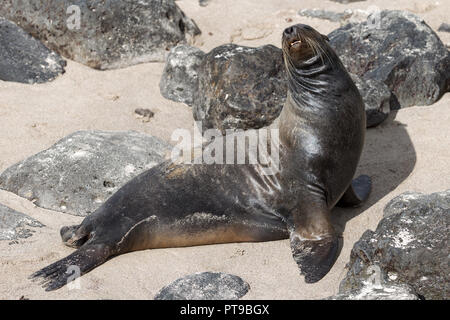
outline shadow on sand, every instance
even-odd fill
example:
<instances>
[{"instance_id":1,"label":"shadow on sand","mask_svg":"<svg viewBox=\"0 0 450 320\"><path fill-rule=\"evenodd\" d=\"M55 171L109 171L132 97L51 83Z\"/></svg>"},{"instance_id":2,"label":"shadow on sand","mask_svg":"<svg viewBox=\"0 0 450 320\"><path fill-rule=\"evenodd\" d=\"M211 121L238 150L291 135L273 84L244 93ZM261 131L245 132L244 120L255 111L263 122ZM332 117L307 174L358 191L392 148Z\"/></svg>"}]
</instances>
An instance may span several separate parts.
<instances>
[{"instance_id":1,"label":"shadow on sand","mask_svg":"<svg viewBox=\"0 0 450 320\"><path fill-rule=\"evenodd\" d=\"M332 222L337 232L342 234L345 228L347 222L365 211L393 190L407 178L412 172L416 162L416 153L411 140L406 130L406 125L395 120L397 111L391 111L389 118L377 127L368 129L366 133L366 137L364 149L357 170L356 176L362 174L366 174L370 176L372 180L372 191L367 202L360 207L356 208L341 208L335 207L332 212Z\"/></svg>"}]
</instances>

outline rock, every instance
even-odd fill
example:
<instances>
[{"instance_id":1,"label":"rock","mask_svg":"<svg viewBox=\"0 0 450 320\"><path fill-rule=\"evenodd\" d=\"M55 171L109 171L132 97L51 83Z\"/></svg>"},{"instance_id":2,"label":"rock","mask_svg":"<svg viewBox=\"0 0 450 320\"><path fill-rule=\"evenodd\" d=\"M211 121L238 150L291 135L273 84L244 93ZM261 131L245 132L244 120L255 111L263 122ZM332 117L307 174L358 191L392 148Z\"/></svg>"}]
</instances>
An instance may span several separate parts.
<instances>
[{"instance_id":1,"label":"rock","mask_svg":"<svg viewBox=\"0 0 450 320\"><path fill-rule=\"evenodd\" d=\"M80 216L86 216L94 211L111 195L132 178L163 161L166 152L170 151L170 146L157 138L133 131L123 132L88 131L78 131L62 139L48 149L30 157L10 167L0 175L0 188L12 192L33 202L37 205L44 208Z\"/></svg>"},{"instance_id":2,"label":"rock","mask_svg":"<svg viewBox=\"0 0 450 320\"><path fill-rule=\"evenodd\" d=\"M67 63L59 55L51 51L40 42L29 35L15 24L5 19L0 17L0 80L33 84L34 83L41 83L53 80L59 75L65 72L64 68Z\"/></svg>"},{"instance_id":3,"label":"rock","mask_svg":"<svg viewBox=\"0 0 450 320\"><path fill-rule=\"evenodd\" d=\"M211 128L217 128L223 131L227 129L241 129L258 128L269 125L281 111L286 98L287 84L284 67L280 61L281 50L271 46L256 48L252 48L230 45L218 47L206 55L199 49L184 45L179 45L171 50L160 82L160 93L168 99L194 106L194 117L197 121L202 120L204 129ZM363 80L357 75L351 74L365 102L367 119L367 127L374 127L386 119L391 109L395 109L397 105L395 98L385 84L373 79ZM254 82L249 81L245 82L249 75ZM224 56L233 58L225 61ZM246 59L251 62L246 65ZM267 65L262 67L263 62ZM258 76L259 72L264 75Z\"/></svg>"},{"instance_id":4,"label":"rock","mask_svg":"<svg viewBox=\"0 0 450 320\"><path fill-rule=\"evenodd\" d=\"M198 70L205 55L205 53L199 49L186 45L178 45L170 51L159 85L162 96L173 101L182 102L192 106L194 97L199 94L198 87Z\"/></svg>"},{"instance_id":5,"label":"rock","mask_svg":"<svg viewBox=\"0 0 450 320\"><path fill-rule=\"evenodd\" d=\"M41 227L45 226L38 221L22 213L16 211L4 205L0 204L0 240L16 240L20 238L27 238L31 236L34 231L29 227Z\"/></svg>"},{"instance_id":6,"label":"rock","mask_svg":"<svg viewBox=\"0 0 450 320\"><path fill-rule=\"evenodd\" d=\"M330 43L340 57L349 72L356 74L364 80L373 79L385 83L395 96L402 108L414 105L428 105L433 103L441 97L450 87L450 54L436 34L422 19L415 15L404 11L394 11L384 10L372 13L365 22L348 24L332 32L328 35Z\"/></svg>"},{"instance_id":7,"label":"rock","mask_svg":"<svg viewBox=\"0 0 450 320\"><path fill-rule=\"evenodd\" d=\"M203 272L190 275L178 279L167 286L161 289L155 297L155 300L237 300L246 294L250 288L249 284L244 281L239 277L234 275L222 273L210 272Z\"/></svg>"},{"instance_id":8,"label":"rock","mask_svg":"<svg viewBox=\"0 0 450 320\"><path fill-rule=\"evenodd\" d=\"M33 0L29 1L3 0L0 9L0 15L16 23L32 35L45 42L48 47L66 57L94 68L101 69L110 69L123 67L139 63L153 61L164 61L169 49L180 43L186 42L189 38L201 33L194 21L185 16L173 0L150 0L130 1L112 0L108 1L96 0L92 1L84 0L73 1L69 0Z\"/></svg>"},{"instance_id":9,"label":"rock","mask_svg":"<svg viewBox=\"0 0 450 320\"><path fill-rule=\"evenodd\" d=\"M450 32L450 24L446 23L442 23L438 29L438 31L445 32Z\"/></svg>"},{"instance_id":10,"label":"rock","mask_svg":"<svg viewBox=\"0 0 450 320\"><path fill-rule=\"evenodd\" d=\"M303 9L298 12L299 16L304 16L314 18L329 20L334 22L338 22L342 20L348 19L352 15L352 11L336 12L327 10L319 9L313 8L315 9Z\"/></svg>"},{"instance_id":11,"label":"rock","mask_svg":"<svg viewBox=\"0 0 450 320\"><path fill-rule=\"evenodd\" d=\"M370 6L365 9L345 9L344 11L338 12L320 9L316 8L310 9L303 9L298 12L299 15L308 17L329 20L334 22L338 22L342 25L349 23L359 23L365 21L374 13L378 14L380 9L374 6Z\"/></svg>"},{"instance_id":12,"label":"rock","mask_svg":"<svg viewBox=\"0 0 450 320\"><path fill-rule=\"evenodd\" d=\"M138 108L136 110L135 108L135 113L139 119L140 118L143 122L149 122L152 117L154 116L154 111L153 113L150 109Z\"/></svg>"},{"instance_id":13,"label":"rock","mask_svg":"<svg viewBox=\"0 0 450 320\"><path fill-rule=\"evenodd\" d=\"M411 286L418 295L426 299L449 299L448 286L450 279L448 264L448 259L450 216L450 189L446 191L427 195L416 193L405 193L393 199L386 205L383 218L378 225L375 232L367 230L353 248L351 254L348 273L341 283L339 293L345 294L363 288L367 282L377 281L380 283L389 282L397 285L404 284Z\"/></svg>"},{"instance_id":14,"label":"rock","mask_svg":"<svg viewBox=\"0 0 450 320\"><path fill-rule=\"evenodd\" d=\"M391 109L395 109L395 104L391 105L391 100L395 99L392 95L390 90L384 83L371 79L364 80L357 76L358 75L350 74L360 92L365 104L367 127L375 127L384 121L388 116Z\"/></svg>"},{"instance_id":15,"label":"rock","mask_svg":"<svg viewBox=\"0 0 450 320\"><path fill-rule=\"evenodd\" d=\"M195 121L202 121L203 129L215 128L225 133L225 129L257 129L270 124L280 113L286 98L287 90L286 74L281 50L271 45L254 48L240 46L233 44L228 44L217 47L205 55L198 70L198 92L194 97L193 112Z\"/></svg>"},{"instance_id":16,"label":"rock","mask_svg":"<svg viewBox=\"0 0 450 320\"><path fill-rule=\"evenodd\" d=\"M365 284L361 289L336 295L328 298L325 300L419 300L419 298L411 287L406 285L398 285L387 283L378 286L371 284Z\"/></svg>"},{"instance_id":17,"label":"rock","mask_svg":"<svg viewBox=\"0 0 450 320\"><path fill-rule=\"evenodd\" d=\"M209 3L211 0L199 0L199 5L203 7L206 7Z\"/></svg>"}]
</instances>

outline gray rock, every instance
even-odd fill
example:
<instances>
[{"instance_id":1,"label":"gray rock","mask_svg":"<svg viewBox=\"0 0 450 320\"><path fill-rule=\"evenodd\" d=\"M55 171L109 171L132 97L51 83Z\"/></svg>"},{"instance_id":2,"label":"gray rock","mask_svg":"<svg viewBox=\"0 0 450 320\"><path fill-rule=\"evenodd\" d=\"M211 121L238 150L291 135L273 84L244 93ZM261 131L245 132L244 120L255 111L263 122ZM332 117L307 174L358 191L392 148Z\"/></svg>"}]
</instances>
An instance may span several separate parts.
<instances>
[{"instance_id":1,"label":"gray rock","mask_svg":"<svg viewBox=\"0 0 450 320\"><path fill-rule=\"evenodd\" d=\"M257 128L269 125L281 111L286 98L287 86L286 75L282 61L282 50L271 46L251 48L234 45L227 45L218 47L206 55L200 50L191 46L179 45L171 50L160 82L160 90L162 95L168 99L194 106L194 119L203 121L203 128L217 128L223 131L227 129L242 129ZM356 75L351 75L361 93L366 106L367 126L372 127L377 125L386 119L390 111L395 105L395 99L385 84L376 80L363 80Z\"/></svg>"},{"instance_id":2,"label":"gray rock","mask_svg":"<svg viewBox=\"0 0 450 320\"><path fill-rule=\"evenodd\" d=\"M209 3L211 0L199 0L199 5L203 7L206 7Z\"/></svg>"},{"instance_id":3,"label":"gray rock","mask_svg":"<svg viewBox=\"0 0 450 320\"><path fill-rule=\"evenodd\" d=\"M157 138L133 131L124 132L78 131L62 139L48 149L30 157L10 167L0 175L0 188L12 192L33 202L37 205L44 208L80 216L86 216L93 212L111 195L132 178L163 161L166 152L170 150L170 146Z\"/></svg>"},{"instance_id":4,"label":"gray rock","mask_svg":"<svg viewBox=\"0 0 450 320\"><path fill-rule=\"evenodd\" d=\"M438 31L445 32L450 32L450 24L446 23L442 23L438 29Z\"/></svg>"},{"instance_id":5,"label":"gray rock","mask_svg":"<svg viewBox=\"0 0 450 320\"><path fill-rule=\"evenodd\" d=\"M364 100L366 113L367 127L375 127L384 121L388 116L391 109L395 109L394 103L391 107L391 100L395 99L392 95L390 90L384 83L371 79L364 80L357 76L358 75L350 74Z\"/></svg>"},{"instance_id":6,"label":"gray rock","mask_svg":"<svg viewBox=\"0 0 450 320\"><path fill-rule=\"evenodd\" d=\"M228 44L217 47L205 55L198 72L198 92L194 97L193 113L195 121L202 121L204 129L214 128L218 129L224 133L226 129L258 129L271 123L280 113L286 98L287 90L286 74L281 50L271 45L254 48L240 46L233 44Z\"/></svg>"},{"instance_id":7,"label":"gray rock","mask_svg":"<svg viewBox=\"0 0 450 320\"><path fill-rule=\"evenodd\" d=\"M304 16L314 18L329 20L334 22L338 22L342 20L348 19L352 14L352 12L336 12L327 10L319 9L302 9L297 13L301 16Z\"/></svg>"},{"instance_id":8,"label":"gray rock","mask_svg":"<svg viewBox=\"0 0 450 320\"><path fill-rule=\"evenodd\" d=\"M169 49L174 46L200 33L194 21L185 16L173 0L88 0L31 0L27 1L3 0L0 9L0 15L16 23L33 36L44 41L48 47L66 57L94 68L103 69L110 69L123 67L139 63L153 61L164 61Z\"/></svg>"},{"instance_id":9,"label":"gray rock","mask_svg":"<svg viewBox=\"0 0 450 320\"><path fill-rule=\"evenodd\" d=\"M0 80L27 83L41 83L53 80L60 74L64 73L64 69L66 62L57 54L51 51L40 42L28 34L14 23L0 17Z\"/></svg>"},{"instance_id":10,"label":"gray rock","mask_svg":"<svg viewBox=\"0 0 450 320\"><path fill-rule=\"evenodd\" d=\"M336 295L328 298L325 300L419 300L419 298L411 287L406 285L398 285L390 283L384 283L379 285L369 284L365 284L361 289Z\"/></svg>"},{"instance_id":11,"label":"gray rock","mask_svg":"<svg viewBox=\"0 0 450 320\"><path fill-rule=\"evenodd\" d=\"M44 227L45 226L38 221L22 213L16 211L4 205L0 204L0 240L16 240L20 238L27 238L33 235L34 230L28 228Z\"/></svg>"},{"instance_id":12,"label":"gray rock","mask_svg":"<svg viewBox=\"0 0 450 320\"><path fill-rule=\"evenodd\" d=\"M144 122L149 122L152 117L154 116L154 112L149 109L145 108L137 108L136 110L135 108L135 113L138 118L139 118Z\"/></svg>"},{"instance_id":13,"label":"gray rock","mask_svg":"<svg viewBox=\"0 0 450 320\"><path fill-rule=\"evenodd\" d=\"M376 281L382 284L388 282L395 284L406 284L412 287L419 296L428 299L450 299L448 287L450 280L449 268L450 200L450 190L443 192L426 195L418 193L405 193L393 199L386 205L383 218L378 225L375 232L367 230L353 248L351 254L348 273L340 285L340 294L360 290L368 283Z\"/></svg>"},{"instance_id":14,"label":"gray rock","mask_svg":"<svg viewBox=\"0 0 450 320\"><path fill-rule=\"evenodd\" d=\"M192 106L195 95L199 94L198 87L198 70L203 60L205 53L199 49L186 45L178 45L170 51L159 85L162 96L173 101L182 102Z\"/></svg>"},{"instance_id":15,"label":"gray rock","mask_svg":"<svg viewBox=\"0 0 450 320\"><path fill-rule=\"evenodd\" d=\"M373 12L365 22L348 24L328 34L332 46L341 58L348 71L357 75L363 79L372 79L384 82L394 94L401 107L406 107L414 105L428 105L433 103L441 97L450 87L450 54L444 45L432 29L421 18L408 12L383 10L384 11Z\"/></svg>"},{"instance_id":16,"label":"gray rock","mask_svg":"<svg viewBox=\"0 0 450 320\"><path fill-rule=\"evenodd\" d=\"M251 287L239 277L234 275L222 273L210 272L203 272L190 275L178 279L160 290L158 294L155 296L155 300L237 300L246 294Z\"/></svg>"}]
</instances>

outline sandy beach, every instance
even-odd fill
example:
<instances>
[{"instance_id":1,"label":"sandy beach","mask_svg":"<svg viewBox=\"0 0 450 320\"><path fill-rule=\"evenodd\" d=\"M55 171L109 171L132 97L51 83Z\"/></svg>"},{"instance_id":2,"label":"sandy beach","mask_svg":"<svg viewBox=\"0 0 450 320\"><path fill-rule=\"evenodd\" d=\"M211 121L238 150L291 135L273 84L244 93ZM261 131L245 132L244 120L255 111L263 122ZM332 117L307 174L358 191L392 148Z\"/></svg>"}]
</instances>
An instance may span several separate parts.
<instances>
[{"instance_id":1,"label":"sandy beach","mask_svg":"<svg viewBox=\"0 0 450 320\"><path fill-rule=\"evenodd\" d=\"M251 290L242 299L321 299L337 293L339 284L347 271L345 267L353 245L367 229L374 230L382 217L384 207L389 200L405 191L430 193L449 189L450 165L450 92L433 105L408 107L391 113L388 119L376 128L368 129L363 154L357 171L372 176L373 190L368 202L358 209L335 209L332 214L336 224L343 232L344 244L338 260L325 278L314 284L306 284L301 276L291 254L288 240L270 242L211 245L196 247L147 250L121 255L112 259L81 278L81 289L70 290L66 287L48 293L27 278L31 273L71 253L73 249L64 246L60 239L59 230L62 226L80 223L83 218L37 207L33 203L14 194L0 190L0 203L36 219L45 225L29 238L19 240L15 243L0 240L0 299L152 299L161 288L178 278L195 272L218 271L238 275L250 284ZM32 85L0 81L0 172L19 161L50 147L57 141L75 131L90 129L118 131L134 130L149 134L171 143L172 132L179 128L194 130L193 110L186 105L168 100L161 96L158 85L165 63L145 63L118 70L98 71L67 59L66 73L46 84ZM437 32L439 25L449 20L450 5L443 0L401 1L371 0L344 4L318 0L295 1L291 0L211 0L208 6L200 7L197 0L182 0L176 2L184 12L197 23L202 32L194 45L206 52L220 45L231 42L254 47L270 43L280 48L280 36L283 29L292 24L305 22L325 34L339 27L340 23L298 16L297 11L306 8L319 8L341 12L346 9L366 9L371 6L387 9L407 10L420 16L439 36L445 44L450 44L450 33ZM150 108L156 115L148 122L142 122L133 111L138 108Z\"/></svg>"}]
</instances>

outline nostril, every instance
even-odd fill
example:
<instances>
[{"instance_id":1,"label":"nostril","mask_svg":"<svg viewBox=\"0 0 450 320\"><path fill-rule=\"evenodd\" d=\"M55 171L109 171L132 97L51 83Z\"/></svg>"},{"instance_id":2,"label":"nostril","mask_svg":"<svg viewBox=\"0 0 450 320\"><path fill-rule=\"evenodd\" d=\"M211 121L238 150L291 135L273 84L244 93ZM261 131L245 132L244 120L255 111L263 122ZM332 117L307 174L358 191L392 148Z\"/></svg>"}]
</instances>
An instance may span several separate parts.
<instances>
[{"instance_id":1,"label":"nostril","mask_svg":"<svg viewBox=\"0 0 450 320\"><path fill-rule=\"evenodd\" d=\"M284 33L288 35L293 33L294 29L293 27L290 27L285 29Z\"/></svg>"}]
</instances>

